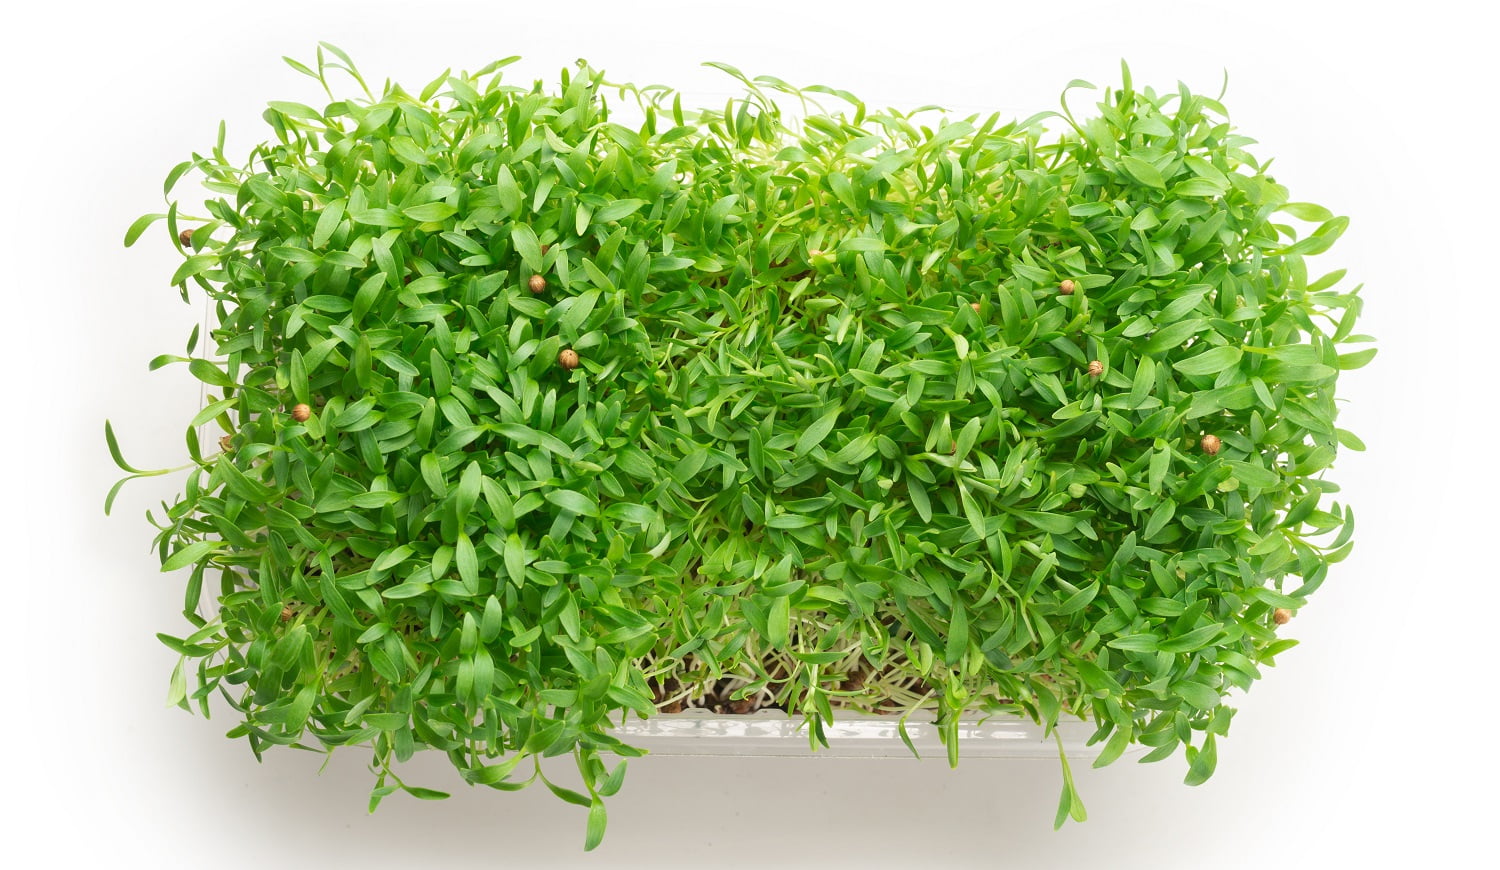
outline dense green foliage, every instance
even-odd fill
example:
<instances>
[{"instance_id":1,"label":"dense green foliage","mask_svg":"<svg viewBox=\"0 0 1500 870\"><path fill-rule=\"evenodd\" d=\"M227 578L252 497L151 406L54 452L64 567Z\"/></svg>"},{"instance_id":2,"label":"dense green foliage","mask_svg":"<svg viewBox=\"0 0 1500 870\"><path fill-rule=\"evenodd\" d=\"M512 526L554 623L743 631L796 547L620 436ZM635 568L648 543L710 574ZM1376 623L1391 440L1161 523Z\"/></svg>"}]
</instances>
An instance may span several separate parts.
<instances>
[{"instance_id":1,"label":"dense green foliage","mask_svg":"<svg viewBox=\"0 0 1500 870\"><path fill-rule=\"evenodd\" d=\"M673 91L611 84L582 63L554 92L502 83L499 62L476 74L442 75L415 94L389 84L376 95L331 45L308 75L346 69L363 94L319 107L275 101L263 115L275 135L237 166L218 147L177 166L167 181L170 208L131 227L128 244L160 218L187 258L170 281L214 301L211 354L160 357L152 365L184 362L214 393L187 433L192 460L183 497L154 519L164 569L186 569L189 637L162 639L182 656L170 697L185 707L220 693L242 718L231 732L254 747L372 745L378 798L405 786L392 768L422 747L445 751L468 782L513 789L537 778L536 756L575 754L587 791L549 788L590 809L590 846L625 768L602 757L633 754L607 733L624 712L648 717L729 678L734 694L805 716L814 741L839 708L932 711L948 735L961 714L1017 713L1048 725L1071 713L1096 721L1106 764L1136 742L1158 760L1185 744L1191 783L1208 777L1232 711L1221 702L1290 645L1276 630L1348 551L1352 517L1321 474L1354 436L1335 427L1334 381L1374 353L1348 350L1360 297L1333 289L1343 272L1309 281L1303 257L1325 251L1347 224L1316 205L1290 202L1211 98L1122 87L1105 91L1092 118L1049 112L1026 120L869 110L848 93L735 75L748 90L721 110L685 111ZM206 215L181 212L170 191L187 172L203 176ZM200 446L196 427L215 420L227 434L214 451ZM1058 820L1083 810L1067 780ZM1288 218L1316 224L1301 240Z\"/></svg>"}]
</instances>

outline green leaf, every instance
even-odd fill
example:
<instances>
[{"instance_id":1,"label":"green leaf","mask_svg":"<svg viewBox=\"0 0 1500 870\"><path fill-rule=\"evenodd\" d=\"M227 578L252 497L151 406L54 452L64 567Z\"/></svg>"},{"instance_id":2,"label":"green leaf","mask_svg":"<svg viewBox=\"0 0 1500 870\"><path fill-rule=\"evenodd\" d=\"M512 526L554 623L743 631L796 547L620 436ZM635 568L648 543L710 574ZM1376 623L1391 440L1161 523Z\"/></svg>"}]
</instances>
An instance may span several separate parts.
<instances>
[{"instance_id":1,"label":"green leaf","mask_svg":"<svg viewBox=\"0 0 1500 870\"><path fill-rule=\"evenodd\" d=\"M477 461L470 461L466 466L454 493L455 516L459 524L465 523L474 505L478 500L480 494L483 477L481 470Z\"/></svg>"},{"instance_id":2,"label":"green leaf","mask_svg":"<svg viewBox=\"0 0 1500 870\"><path fill-rule=\"evenodd\" d=\"M390 633L391 627L383 623L376 623L369 628L356 638L356 643L363 645L376 641Z\"/></svg>"},{"instance_id":3,"label":"green leaf","mask_svg":"<svg viewBox=\"0 0 1500 870\"><path fill-rule=\"evenodd\" d=\"M475 549L467 533L460 532L455 547L455 564L463 582L471 586L477 586L479 579L479 564Z\"/></svg>"},{"instance_id":4,"label":"green leaf","mask_svg":"<svg viewBox=\"0 0 1500 870\"><path fill-rule=\"evenodd\" d=\"M354 625L359 625L350 606L344 597L342 592L335 583L331 572L320 572L318 580L319 590L325 603L334 614L339 623Z\"/></svg>"},{"instance_id":5,"label":"green leaf","mask_svg":"<svg viewBox=\"0 0 1500 870\"><path fill-rule=\"evenodd\" d=\"M171 554L162 564L161 572L171 572L196 563L215 550L219 546L217 542L207 541L198 541L187 545Z\"/></svg>"},{"instance_id":6,"label":"green leaf","mask_svg":"<svg viewBox=\"0 0 1500 870\"><path fill-rule=\"evenodd\" d=\"M346 212L353 221L371 226L382 227L406 227L406 220L402 215L389 209L379 208L374 208Z\"/></svg>"},{"instance_id":7,"label":"green leaf","mask_svg":"<svg viewBox=\"0 0 1500 870\"><path fill-rule=\"evenodd\" d=\"M1054 731L1054 737L1057 743L1063 780L1063 784L1059 805L1054 822L1054 829L1060 829L1069 817L1080 823L1087 820L1087 813L1075 786L1070 767L1064 751L1061 736Z\"/></svg>"},{"instance_id":8,"label":"green leaf","mask_svg":"<svg viewBox=\"0 0 1500 870\"><path fill-rule=\"evenodd\" d=\"M1258 464L1240 461L1229 461L1224 464L1230 467L1234 476L1243 484L1254 488L1265 489L1277 486L1281 479L1277 472L1265 468Z\"/></svg>"},{"instance_id":9,"label":"green leaf","mask_svg":"<svg viewBox=\"0 0 1500 870\"><path fill-rule=\"evenodd\" d=\"M1299 241L1280 252L1287 255L1312 255L1322 253L1330 248L1335 241L1340 237L1347 228L1350 220L1346 217L1334 217L1321 225L1310 236Z\"/></svg>"},{"instance_id":10,"label":"green leaf","mask_svg":"<svg viewBox=\"0 0 1500 870\"><path fill-rule=\"evenodd\" d=\"M802 432L796 441L795 452L799 454L805 454L821 444L831 432L836 424L840 414L840 408L835 407L825 412Z\"/></svg>"},{"instance_id":11,"label":"green leaf","mask_svg":"<svg viewBox=\"0 0 1500 870\"><path fill-rule=\"evenodd\" d=\"M1100 768L1106 766L1119 758L1129 746L1131 742L1132 731L1127 728L1117 728L1109 739L1104 748L1093 762L1093 768Z\"/></svg>"},{"instance_id":12,"label":"green leaf","mask_svg":"<svg viewBox=\"0 0 1500 870\"><path fill-rule=\"evenodd\" d=\"M578 296L573 297L567 311L559 320L559 329L568 334L574 333L581 327L590 314L601 297L601 293L597 290L590 290Z\"/></svg>"},{"instance_id":13,"label":"green leaf","mask_svg":"<svg viewBox=\"0 0 1500 870\"><path fill-rule=\"evenodd\" d=\"M498 598L492 595L487 598L481 620L479 624L479 639L486 644L491 644L499 637L503 626L502 620L503 610Z\"/></svg>"},{"instance_id":14,"label":"green leaf","mask_svg":"<svg viewBox=\"0 0 1500 870\"><path fill-rule=\"evenodd\" d=\"M387 572L413 555L414 549L410 544L403 544L382 552L373 562L371 566L373 570L380 572Z\"/></svg>"},{"instance_id":15,"label":"green leaf","mask_svg":"<svg viewBox=\"0 0 1500 870\"><path fill-rule=\"evenodd\" d=\"M948 626L948 636L944 652L944 661L948 666L957 666L967 654L969 643L969 633L967 613L962 605L956 603L953 609L953 614Z\"/></svg>"},{"instance_id":16,"label":"green leaf","mask_svg":"<svg viewBox=\"0 0 1500 870\"><path fill-rule=\"evenodd\" d=\"M1057 615L1069 615L1083 610L1096 596L1100 588L1098 580L1069 595L1056 609Z\"/></svg>"},{"instance_id":17,"label":"green leaf","mask_svg":"<svg viewBox=\"0 0 1500 870\"><path fill-rule=\"evenodd\" d=\"M588 797L574 790L563 787L543 778L544 785L557 797L568 803L586 808L591 807L593 801Z\"/></svg>"},{"instance_id":18,"label":"green leaf","mask_svg":"<svg viewBox=\"0 0 1500 870\"><path fill-rule=\"evenodd\" d=\"M310 120L325 120L321 114L309 106L295 102L271 101L268 105L273 109L289 117Z\"/></svg>"},{"instance_id":19,"label":"green leaf","mask_svg":"<svg viewBox=\"0 0 1500 870\"><path fill-rule=\"evenodd\" d=\"M203 359L192 359L189 363L189 369L193 376L209 385L228 388L237 387L236 381L211 362Z\"/></svg>"},{"instance_id":20,"label":"green leaf","mask_svg":"<svg viewBox=\"0 0 1500 870\"><path fill-rule=\"evenodd\" d=\"M860 253L865 252L880 252L887 249L885 242L879 238L863 236L845 238L839 244L839 250L843 251Z\"/></svg>"},{"instance_id":21,"label":"green leaf","mask_svg":"<svg viewBox=\"0 0 1500 870\"><path fill-rule=\"evenodd\" d=\"M768 612L766 642L772 649L785 649L789 642L790 618L790 597L781 596L772 600Z\"/></svg>"},{"instance_id":22,"label":"green leaf","mask_svg":"<svg viewBox=\"0 0 1500 870\"><path fill-rule=\"evenodd\" d=\"M144 232L148 228L157 221L164 219L168 216L162 213L145 214L131 224L124 237L124 246L128 248L132 246Z\"/></svg>"},{"instance_id":23,"label":"green leaf","mask_svg":"<svg viewBox=\"0 0 1500 870\"><path fill-rule=\"evenodd\" d=\"M1340 370L1355 370L1367 365L1376 355L1379 349L1371 348L1365 350L1338 355L1338 366Z\"/></svg>"},{"instance_id":24,"label":"green leaf","mask_svg":"<svg viewBox=\"0 0 1500 870\"><path fill-rule=\"evenodd\" d=\"M526 567L529 562L525 549L517 535L513 534L505 541L503 556L509 578L515 585L520 586L525 582L526 574Z\"/></svg>"},{"instance_id":25,"label":"green leaf","mask_svg":"<svg viewBox=\"0 0 1500 870\"><path fill-rule=\"evenodd\" d=\"M384 599L399 600L421 597L427 595L431 588L431 584L420 581L410 581L382 590L381 595Z\"/></svg>"},{"instance_id":26,"label":"green leaf","mask_svg":"<svg viewBox=\"0 0 1500 870\"><path fill-rule=\"evenodd\" d=\"M113 430L110 421L105 420L105 436L108 449L114 462L120 469L133 474L142 474L146 473L128 464L124 459Z\"/></svg>"},{"instance_id":27,"label":"green leaf","mask_svg":"<svg viewBox=\"0 0 1500 870\"><path fill-rule=\"evenodd\" d=\"M163 195L169 197L173 189L182 176L194 167L196 161L188 160L176 164L166 177L163 184ZM220 125L221 137L223 132L223 121Z\"/></svg>"},{"instance_id":28,"label":"green leaf","mask_svg":"<svg viewBox=\"0 0 1500 870\"><path fill-rule=\"evenodd\" d=\"M928 494L924 486L918 480L908 479L907 483L909 499L919 518L926 524L932 521L932 508Z\"/></svg>"},{"instance_id":29,"label":"green leaf","mask_svg":"<svg viewBox=\"0 0 1500 870\"><path fill-rule=\"evenodd\" d=\"M576 514L592 517L598 516L599 510L597 503L592 499L581 493L574 491L562 489L555 489L546 493L545 497L547 501L566 511Z\"/></svg>"},{"instance_id":30,"label":"green leaf","mask_svg":"<svg viewBox=\"0 0 1500 870\"><path fill-rule=\"evenodd\" d=\"M170 284L175 285L184 284L187 280L200 274L218 265L219 259L217 255L207 254L197 254L188 257L173 274Z\"/></svg>"},{"instance_id":31,"label":"green leaf","mask_svg":"<svg viewBox=\"0 0 1500 870\"><path fill-rule=\"evenodd\" d=\"M320 214L311 239L311 244L315 249L324 247L342 222L345 212L345 202L342 198L329 201Z\"/></svg>"},{"instance_id":32,"label":"green leaf","mask_svg":"<svg viewBox=\"0 0 1500 870\"><path fill-rule=\"evenodd\" d=\"M1151 357L1143 356L1138 360L1136 372L1133 378L1131 390L1128 401L1131 408L1137 408L1141 406L1149 395L1155 384L1155 365Z\"/></svg>"},{"instance_id":33,"label":"green leaf","mask_svg":"<svg viewBox=\"0 0 1500 870\"><path fill-rule=\"evenodd\" d=\"M986 538L986 524L984 516L966 484L959 482L960 503L963 513L975 535L981 539Z\"/></svg>"},{"instance_id":34,"label":"green leaf","mask_svg":"<svg viewBox=\"0 0 1500 870\"><path fill-rule=\"evenodd\" d=\"M791 529L806 528L818 524L818 520L812 517L796 514L779 514L770 518L766 523L766 527L780 529Z\"/></svg>"},{"instance_id":35,"label":"green leaf","mask_svg":"<svg viewBox=\"0 0 1500 870\"><path fill-rule=\"evenodd\" d=\"M218 418L239 404L239 398L230 398L212 402L199 411L188 424L192 427L197 427Z\"/></svg>"},{"instance_id":36,"label":"green leaf","mask_svg":"<svg viewBox=\"0 0 1500 870\"><path fill-rule=\"evenodd\" d=\"M1197 333L1208 327L1208 321L1200 319L1170 323L1158 330L1141 348L1143 354L1157 354L1181 345Z\"/></svg>"},{"instance_id":37,"label":"green leaf","mask_svg":"<svg viewBox=\"0 0 1500 870\"><path fill-rule=\"evenodd\" d=\"M1241 348L1230 346L1214 347L1190 358L1173 363L1173 368L1186 375L1197 376L1214 375L1237 365L1243 355Z\"/></svg>"},{"instance_id":38,"label":"green leaf","mask_svg":"<svg viewBox=\"0 0 1500 870\"><path fill-rule=\"evenodd\" d=\"M1320 364L1290 364L1274 360L1261 368L1261 377L1269 383L1299 383L1323 381L1334 378L1339 371L1331 366Z\"/></svg>"},{"instance_id":39,"label":"green leaf","mask_svg":"<svg viewBox=\"0 0 1500 870\"><path fill-rule=\"evenodd\" d=\"M1195 629L1184 634L1159 643L1157 647L1160 651L1177 653L1197 651L1207 645L1223 631L1223 627L1218 625L1210 625Z\"/></svg>"},{"instance_id":40,"label":"green leaf","mask_svg":"<svg viewBox=\"0 0 1500 870\"><path fill-rule=\"evenodd\" d=\"M619 791L627 770L627 759L621 759L607 778L598 788L598 795L606 797L611 796Z\"/></svg>"},{"instance_id":41,"label":"green leaf","mask_svg":"<svg viewBox=\"0 0 1500 870\"><path fill-rule=\"evenodd\" d=\"M1185 783L1189 785L1197 785L1201 784L1211 777L1216 765L1216 740L1213 732L1205 735L1203 748L1188 747L1186 753L1189 764L1189 772L1185 778Z\"/></svg>"},{"instance_id":42,"label":"green leaf","mask_svg":"<svg viewBox=\"0 0 1500 870\"><path fill-rule=\"evenodd\" d=\"M166 706L183 706L186 710L186 699L187 695L186 680L184 669L187 657L183 655L175 665L170 680L168 696L166 702Z\"/></svg>"},{"instance_id":43,"label":"green leaf","mask_svg":"<svg viewBox=\"0 0 1500 870\"><path fill-rule=\"evenodd\" d=\"M517 253L522 257L528 269L535 274L541 272L543 267L539 241L536 234L530 226L525 224L515 224L511 230L511 237Z\"/></svg>"},{"instance_id":44,"label":"green leaf","mask_svg":"<svg viewBox=\"0 0 1500 870\"><path fill-rule=\"evenodd\" d=\"M1350 449L1356 451L1364 451L1366 447L1363 441L1351 431L1336 427L1335 431L1337 439L1341 444Z\"/></svg>"},{"instance_id":45,"label":"green leaf","mask_svg":"<svg viewBox=\"0 0 1500 870\"><path fill-rule=\"evenodd\" d=\"M1161 173L1154 165L1131 155L1125 155L1120 161L1122 168L1138 183L1151 187L1165 189L1165 182Z\"/></svg>"},{"instance_id":46,"label":"green leaf","mask_svg":"<svg viewBox=\"0 0 1500 870\"><path fill-rule=\"evenodd\" d=\"M518 217L523 203L523 196L509 166L501 164L496 173L496 181L497 193L503 212L513 218Z\"/></svg>"},{"instance_id":47,"label":"green leaf","mask_svg":"<svg viewBox=\"0 0 1500 870\"><path fill-rule=\"evenodd\" d=\"M1168 499L1162 501L1151 513L1141 532L1143 539L1151 540L1172 521L1175 515L1177 504L1173 501Z\"/></svg>"},{"instance_id":48,"label":"green leaf","mask_svg":"<svg viewBox=\"0 0 1500 870\"><path fill-rule=\"evenodd\" d=\"M412 219L422 223L443 221L457 213L457 208L445 202L431 202L403 209L403 214Z\"/></svg>"},{"instance_id":49,"label":"green leaf","mask_svg":"<svg viewBox=\"0 0 1500 870\"><path fill-rule=\"evenodd\" d=\"M424 481L433 495L441 498L447 495L448 489L447 482L441 470L440 460L436 453L429 452L424 455L419 462L420 473Z\"/></svg>"},{"instance_id":50,"label":"green leaf","mask_svg":"<svg viewBox=\"0 0 1500 870\"><path fill-rule=\"evenodd\" d=\"M1065 534L1074 530L1075 522L1072 518L1061 515L1036 511L1019 511L1018 515L1032 525L1045 532L1056 534Z\"/></svg>"},{"instance_id":51,"label":"green leaf","mask_svg":"<svg viewBox=\"0 0 1500 870\"><path fill-rule=\"evenodd\" d=\"M1190 706L1200 710L1210 710L1219 705L1221 699L1219 693L1212 688L1190 680L1175 683L1172 687L1173 693L1188 702Z\"/></svg>"},{"instance_id":52,"label":"green leaf","mask_svg":"<svg viewBox=\"0 0 1500 870\"><path fill-rule=\"evenodd\" d=\"M1133 634L1113 639L1107 643L1109 647L1120 650L1138 652L1156 652L1159 648L1159 639L1149 634Z\"/></svg>"},{"instance_id":53,"label":"green leaf","mask_svg":"<svg viewBox=\"0 0 1500 870\"><path fill-rule=\"evenodd\" d=\"M431 161L426 154L410 137L402 136L395 136L390 138L388 145L393 153L405 164L423 166L431 165Z\"/></svg>"},{"instance_id":54,"label":"green leaf","mask_svg":"<svg viewBox=\"0 0 1500 870\"><path fill-rule=\"evenodd\" d=\"M601 843L606 829L607 815L603 802L596 797L590 804L586 829L585 844L585 851L592 851Z\"/></svg>"},{"instance_id":55,"label":"green leaf","mask_svg":"<svg viewBox=\"0 0 1500 870\"><path fill-rule=\"evenodd\" d=\"M617 221L632 214L648 203L644 200L631 198L618 200L603 205L594 212L593 221L600 223L608 223Z\"/></svg>"},{"instance_id":56,"label":"green leaf","mask_svg":"<svg viewBox=\"0 0 1500 870\"><path fill-rule=\"evenodd\" d=\"M1334 217L1333 213L1324 207L1312 203L1300 202L1289 202L1282 205L1278 210L1286 213L1297 219L1312 222L1321 223L1330 220Z\"/></svg>"},{"instance_id":57,"label":"green leaf","mask_svg":"<svg viewBox=\"0 0 1500 870\"><path fill-rule=\"evenodd\" d=\"M159 633L155 636L172 651L184 656L197 657L207 656L213 652L212 648L190 643L163 633Z\"/></svg>"}]
</instances>

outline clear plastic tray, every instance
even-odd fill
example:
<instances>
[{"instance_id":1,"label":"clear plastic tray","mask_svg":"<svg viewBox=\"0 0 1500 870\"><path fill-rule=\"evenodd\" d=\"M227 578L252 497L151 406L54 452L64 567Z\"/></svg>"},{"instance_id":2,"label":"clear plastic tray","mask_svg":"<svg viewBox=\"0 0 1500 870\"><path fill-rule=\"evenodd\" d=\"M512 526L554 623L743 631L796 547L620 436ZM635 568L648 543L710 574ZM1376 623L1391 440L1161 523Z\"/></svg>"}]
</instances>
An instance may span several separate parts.
<instances>
[{"instance_id":1,"label":"clear plastic tray","mask_svg":"<svg viewBox=\"0 0 1500 870\"><path fill-rule=\"evenodd\" d=\"M631 745L665 756L911 758L911 753L899 736L899 717L849 714L824 727L829 746L813 750L803 720L774 709L748 714L721 714L705 710L690 710L673 714L660 714L648 720L632 719L614 729L613 734ZM1057 742L1034 723L1017 717L996 716L983 720L962 720L959 725L959 758L1057 758ZM1092 723L1065 718L1055 728L1069 759L1088 760L1098 756L1104 744L1085 745L1096 729ZM912 716L906 722L907 733L921 757L945 758L946 751L932 722Z\"/></svg>"}]
</instances>

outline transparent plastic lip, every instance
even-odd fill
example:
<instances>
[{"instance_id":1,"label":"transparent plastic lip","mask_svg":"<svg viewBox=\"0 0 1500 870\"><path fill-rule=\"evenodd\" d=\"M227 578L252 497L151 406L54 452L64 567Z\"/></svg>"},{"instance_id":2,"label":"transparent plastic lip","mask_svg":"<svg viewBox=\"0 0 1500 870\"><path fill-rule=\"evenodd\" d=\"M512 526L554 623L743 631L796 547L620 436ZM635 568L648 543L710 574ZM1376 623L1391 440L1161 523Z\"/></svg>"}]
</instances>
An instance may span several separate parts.
<instances>
[{"instance_id":1,"label":"transparent plastic lip","mask_svg":"<svg viewBox=\"0 0 1500 870\"><path fill-rule=\"evenodd\" d=\"M803 720L775 709L749 714L724 714L691 710L673 714L660 714L648 720L632 719L612 730L614 737L659 756L895 758L911 758L911 752L901 740L897 716L847 715L824 727L829 746L813 750ZM960 758L1057 758L1057 740L1031 721L1012 716L994 716L985 720L967 719L958 723ZM1054 729L1069 759L1090 760L1100 754L1105 744L1085 745L1096 730L1094 723L1065 718ZM906 732L921 757L945 757L946 751L935 724L912 717L906 723Z\"/></svg>"}]
</instances>

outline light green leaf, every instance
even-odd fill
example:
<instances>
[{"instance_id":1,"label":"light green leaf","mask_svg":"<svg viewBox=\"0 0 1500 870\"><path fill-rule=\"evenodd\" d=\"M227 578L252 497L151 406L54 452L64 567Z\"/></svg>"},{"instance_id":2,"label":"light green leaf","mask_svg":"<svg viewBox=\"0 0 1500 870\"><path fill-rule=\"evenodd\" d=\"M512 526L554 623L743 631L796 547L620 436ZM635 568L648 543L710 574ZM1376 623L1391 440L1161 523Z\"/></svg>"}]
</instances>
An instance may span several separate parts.
<instances>
[{"instance_id":1,"label":"light green leaf","mask_svg":"<svg viewBox=\"0 0 1500 870\"><path fill-rule=\"evenodd\" d=\"M1334 217L1333 213L1323 206L1304 202L1289 202L1282 205L1278 210L1286 213L1297 219L1311 222L1320 223L1330 220Z\"/></svg>"},{"instance_id":2,"label":"light green leaf","mask_svg":"<svg viewBox=\"0 0 1500 870\"><path fill-rule=\"evenodd\" d=\"M517 253L524 259L527 268L533 272L541 272L543 267L539 241L535 232L528 224L515 224L511 230L511 237Z\"/></svg>"},{"instance_id":3,"label":"light green leaf","mask_svg":"<svg viewBox=\"0 0 1500 870\"><path fill-rule=\"evenodd\" d=\"M632 214L648 203L644 200L638 199L622 199L605 204L596 210L593 217L594 221L600 223L607 223L619 220Z\"/></svg>"},{"instance_id":4,"label":"light green leaf","mask_svg":"<svg viewBox=\"0 0 1500 870\"><path fill-rule=\"evenodd\" d=\"M1161 173L1154 165L1131 155L1121 157L1121 166L1132 178L1141 184L1156 188L1165 188L1165 182Z\"/></svg>"},{"instance_id":5,"label":"light green leaf","mask_svg":"<svg viewBox=\"0 0 1500 870\"><path fill-rule=\"evenodd\" d=\"M189 279L217 266L219 261L218 255L210 254L195 254L187 258L174 273L170 282L173 285L180 285Z\"/></svg>"},{"instance_id":6,"label":"light green leaf","mask_svg":"<svg viewBox=\"0 0 1500 870\"><path fill-rule=\"evenodd\" d=\"M172 553L163 563L161 568L161 572L171 572L190 565L195 564L208 554L215 551L220 543L211 541L196 541Z\"/></svg>"},{"instance_id":7,"label":"light green leaf","mask_svg":"<svg viewBox=\"0 0 1500 870\"><path fill-rule=\"evenodd\" d=\"M1338 366L1340 370L1356 370L1368 364L1379 353L1377 348L1370 348L1364 350L1338 355Z\"/></svg>"},{"instance_id":8,"label":"light green leaf","mask_svg":"<svg viewBox=\"0 0 1500 870\"><path fill-rule=\"evenodd\" d=\"M1174 363L1173 368L1186 375L1197 376L1215 375L1238 364L1243 354L1239 347L1228 346L1212 348L1197 355Z\"/></svg>"},{"instance_id":9,"label":"light green leaf","mask_svg":"<svg viewBox=\"0 0 1500 870\"><path fill-rule=\"evenodd\" d=\"M329 240L342 222L345 212L345 199L340 198L329 201L320 214L311 239L311 245L315 248L321 248L326 245Z\"/></svg>"},{"instance_id":10,"label":"light green leaf","mask_svg":"<svg viewBox=\"0 0 1500 870\"><path fill-rule=\"evenodd\" d=\"M412 219L422 223L443 221L457 213L457 208L445 202L431 202L403 209L403 214Z\"/></svg>"},{"instance_id":11,"label":"light green leaf","mask_svg":"<svg viewBox=\"0 0 1500 870\"><path fill-rule=\"evenodd\" d=\"M606 829L607 815L604 803L596 797L590 802L586 828L585 845L585 851L592 851L601 843Z\"/></svg>"},{"instance_id":12,"label":"light green leaf","mask_svg":"<svg viewBox=\"0 0 1500 870\"><path fill-rule=\"evenodd\" d=\"M157 221L167 218L165 213L146 214L133 222L126 232L124 239L124 246L128 248L132 246L144 232L148 228Z\"/></svg>"},{"instance_id":13,"label":"light green leaf","mask_svg":"<svg viewBox=\"0 0 1500 870\"><path fill-rule=\"evenodd\" d=\"M546 493L545 497L547 501L567 511L577 514L593 517L598 516L599 510L597 502L581 493L575 491L563 489L555 489Z\"/></svg>"}]
</instances>

